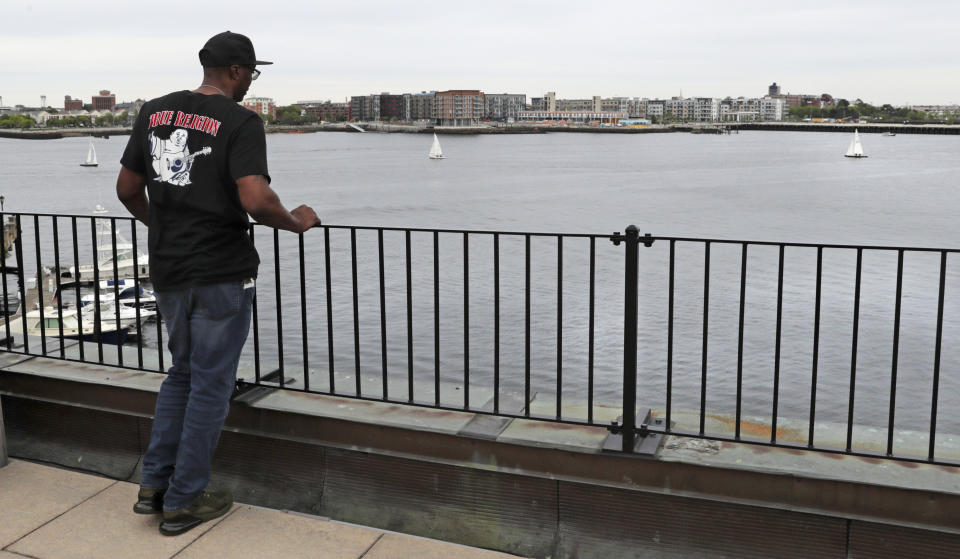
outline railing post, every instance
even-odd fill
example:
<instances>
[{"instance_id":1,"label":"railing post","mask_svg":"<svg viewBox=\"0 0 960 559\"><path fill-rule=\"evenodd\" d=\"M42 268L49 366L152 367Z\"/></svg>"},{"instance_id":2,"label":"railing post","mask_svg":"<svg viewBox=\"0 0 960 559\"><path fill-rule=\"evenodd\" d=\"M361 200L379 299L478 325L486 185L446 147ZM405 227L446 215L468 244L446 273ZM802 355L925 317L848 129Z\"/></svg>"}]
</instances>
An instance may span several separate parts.
<instances>
[{"instance_id":1,"label":"railing post","mask_svg":"<svg viewBox=\"0 0 960 559\"><path fill-rule=\"evenodd\" d=\"M8 464L8 457L5 434L4 423L3 419L2 398L0 398L0 469Z\"/></svg>"},{"instance_id":2,"label":"railing post","mask_svg":"<svg viewBox=\"0 0 960 559\"><path fill-rule=\"evenodd\" d=\"M634 449L636 422L637 351L638 301L638 267L639 235L637 226L631 225L625 229L625 289L624 312L624 354L623 399L622 447L623 453L632 453Z\"/></svg>"}]
</instances>

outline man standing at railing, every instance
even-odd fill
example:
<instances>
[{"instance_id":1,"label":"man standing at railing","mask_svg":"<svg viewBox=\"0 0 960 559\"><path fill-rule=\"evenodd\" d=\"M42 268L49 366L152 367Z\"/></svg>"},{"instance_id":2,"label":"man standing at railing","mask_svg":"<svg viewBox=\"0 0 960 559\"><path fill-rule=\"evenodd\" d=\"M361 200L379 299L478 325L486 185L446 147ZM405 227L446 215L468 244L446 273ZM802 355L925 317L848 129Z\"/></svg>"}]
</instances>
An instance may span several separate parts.
<instances>
[{"instance_id":1,"label":"man standing at railing","mask_svg":"<svg viewBox=\"0 0 960 559\"><path fill-rule=\"evenodd\" d=\"M144 514L162 513L160 532L167 535L181 534L203 522L225 514L233 504L229 492L207 492L212 457L230 404L240 353L248 334L259 256L248 234L248 214L264 225L301 233L321 223L314 210L303 204L289 213L269 185L264 127L260 116L238 104L260 72L255 66L272 63L257 60L249 38L227 31L210 38L198 54L204 71L202 85L191 91L178 91L145 103L140 111L121 161L116 193L127 209L149 229L150 276L168 333L168 347L174 360L159 392L150 443L143 459L141 488L133 511Z\"/></svg>"}]
</instances>

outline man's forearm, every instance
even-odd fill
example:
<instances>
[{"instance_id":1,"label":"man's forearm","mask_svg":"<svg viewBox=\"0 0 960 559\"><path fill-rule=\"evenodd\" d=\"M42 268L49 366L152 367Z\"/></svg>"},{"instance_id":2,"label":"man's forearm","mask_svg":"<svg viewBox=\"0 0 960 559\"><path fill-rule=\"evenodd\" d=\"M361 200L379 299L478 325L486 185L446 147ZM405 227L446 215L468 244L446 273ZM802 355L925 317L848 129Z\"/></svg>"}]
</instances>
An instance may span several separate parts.
<instances>
[{"instance_id":1,"label":"man's forearm","mask_svg":"<svg viewBox=\"0 0 960 559\"><path fill-rule=\"evenodd\" d=\"M148 225L149 213L149 202L146 196L142 194L128 199L121 199L121 201L126 208L134 217L145 225Z\"/></svg>"}]
</instances>

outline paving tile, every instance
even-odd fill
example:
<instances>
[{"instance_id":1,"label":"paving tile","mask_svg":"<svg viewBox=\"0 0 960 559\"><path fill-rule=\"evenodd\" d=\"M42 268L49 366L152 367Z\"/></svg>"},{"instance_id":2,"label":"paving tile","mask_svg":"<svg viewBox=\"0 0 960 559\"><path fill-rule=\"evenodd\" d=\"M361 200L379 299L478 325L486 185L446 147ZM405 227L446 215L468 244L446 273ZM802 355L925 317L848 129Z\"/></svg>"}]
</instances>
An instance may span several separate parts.
<instances>
[{"instance_id":1,"label":"paving tile","mask_svg":"<svg viewBox=\"0 0 960 559\"><path fill-rule=\"evenodd\" d=\"M421 559L515 559L517 556L432 540L396 534L386 534L362 559L408 559L412 558Z\"/></svg>"},{"instance_id":2,"label":"paving tile","mask_svg":"<svg viewBox=\"0 0 960 559\"><path fill-rule=\"evenodd\" d=\"M0 551L0 559L24 559L25 556L6 552L2 551Z\"/></svg>"},{"instance_id":3,"label":"paving tile","mask_svg":"<svg viewBox=\"0 0 960 559\"><path fill-rule=\"evenodd\" d=\"M0 547L4 547L92 496L115 482L104 478L18 460L11 460L7 466L0 469L0 513L2 517L0 524Z\"/></svg>"},{"instance_id":4,"label":"paving tile","mask_svg":"<svg viewBox=\"0 0 960 559\"><path fill-rule=\"evenodd\" d=\"M314 559L357 559L380 537L381 532L375 530L249 506L240 506L233 514L177 555L177 559L194 559L214 557L229 557L233 559L276 557L287 559L309 558Z\"/></svg>"},{"instance_id":5,"label":"paving tile","mask_svg":"<svg viewBox=\"0 0 960 559\"><path fill-rule=\"evenodd\" d=\"M168 559L223 519L218 519L204 524L182 535L171 537L158 533L159 515L139 515L132 512L132 506L136 499L138 485L118 481L111 487L39 529L10 547L9 551L43 559L99 559L109 557L122 557L132 559Z\"/></svg>"}]
</instances>

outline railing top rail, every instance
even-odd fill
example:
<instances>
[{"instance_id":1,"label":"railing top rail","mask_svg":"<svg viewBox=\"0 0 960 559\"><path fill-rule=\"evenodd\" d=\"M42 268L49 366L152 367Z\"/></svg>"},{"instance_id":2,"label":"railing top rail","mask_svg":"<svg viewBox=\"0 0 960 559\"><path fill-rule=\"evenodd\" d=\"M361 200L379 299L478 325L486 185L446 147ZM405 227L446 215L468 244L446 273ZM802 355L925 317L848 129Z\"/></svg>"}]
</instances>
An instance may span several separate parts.
<instances>
[{"instance_id":1,"label":"railing top rail","mask_svg":"<svg viewBox=\"0 0 960 559\"><path fill-rule=\"evenodd\" d=\"M657 241L665 241L746 245L807 248L852 249L895 251L960 253L960 248L854 244L748 240L742 239L698 237L663 236L641 234L640 241L646 243ZM578 233L466 229L386 226L332 224L322 224L315 228L332 229L381 231L462 234L520 236L581 238L625 240L621 232L603 233ZM16 216L103 219L134 221L133 216L121 215L51 213L42 213L9 211L0 213L3 216ZM269 227L256 222L251 222L254 226Z\"/></svg>"},{"instance_id":2,"label":"railing top rail","mask_svg":"<svg viewBox=\"0 0 960 559\"><path fill-rule=\"evenodd\" d=\"M794 247L803 248L853 249L898 251L899 250L919 252L942 252L955 253L960 252L960 248L901 246L883 245L851 244L823 243L748 240L736 239L710 238L656 236L651 236L648 240L657 241L669 241L726 244Z\"/></svg>"},{"instance_id":3,"label":"railing top rail","mask_svg":"<svg viewBox=\"0 0 960 559\"><path fill-rule=\"evenodd\" d=\"M318 228L354 230L385 231L436 233L493 235L494 234L512 236L527 236L525 235L544 237L593 238L608 239L617 233L598 234L590 233L577 233L518 231L461 229L439 228L400 227L380 226L349 225L329 224L322 224Z\"/></svg>"}]
</instances>

